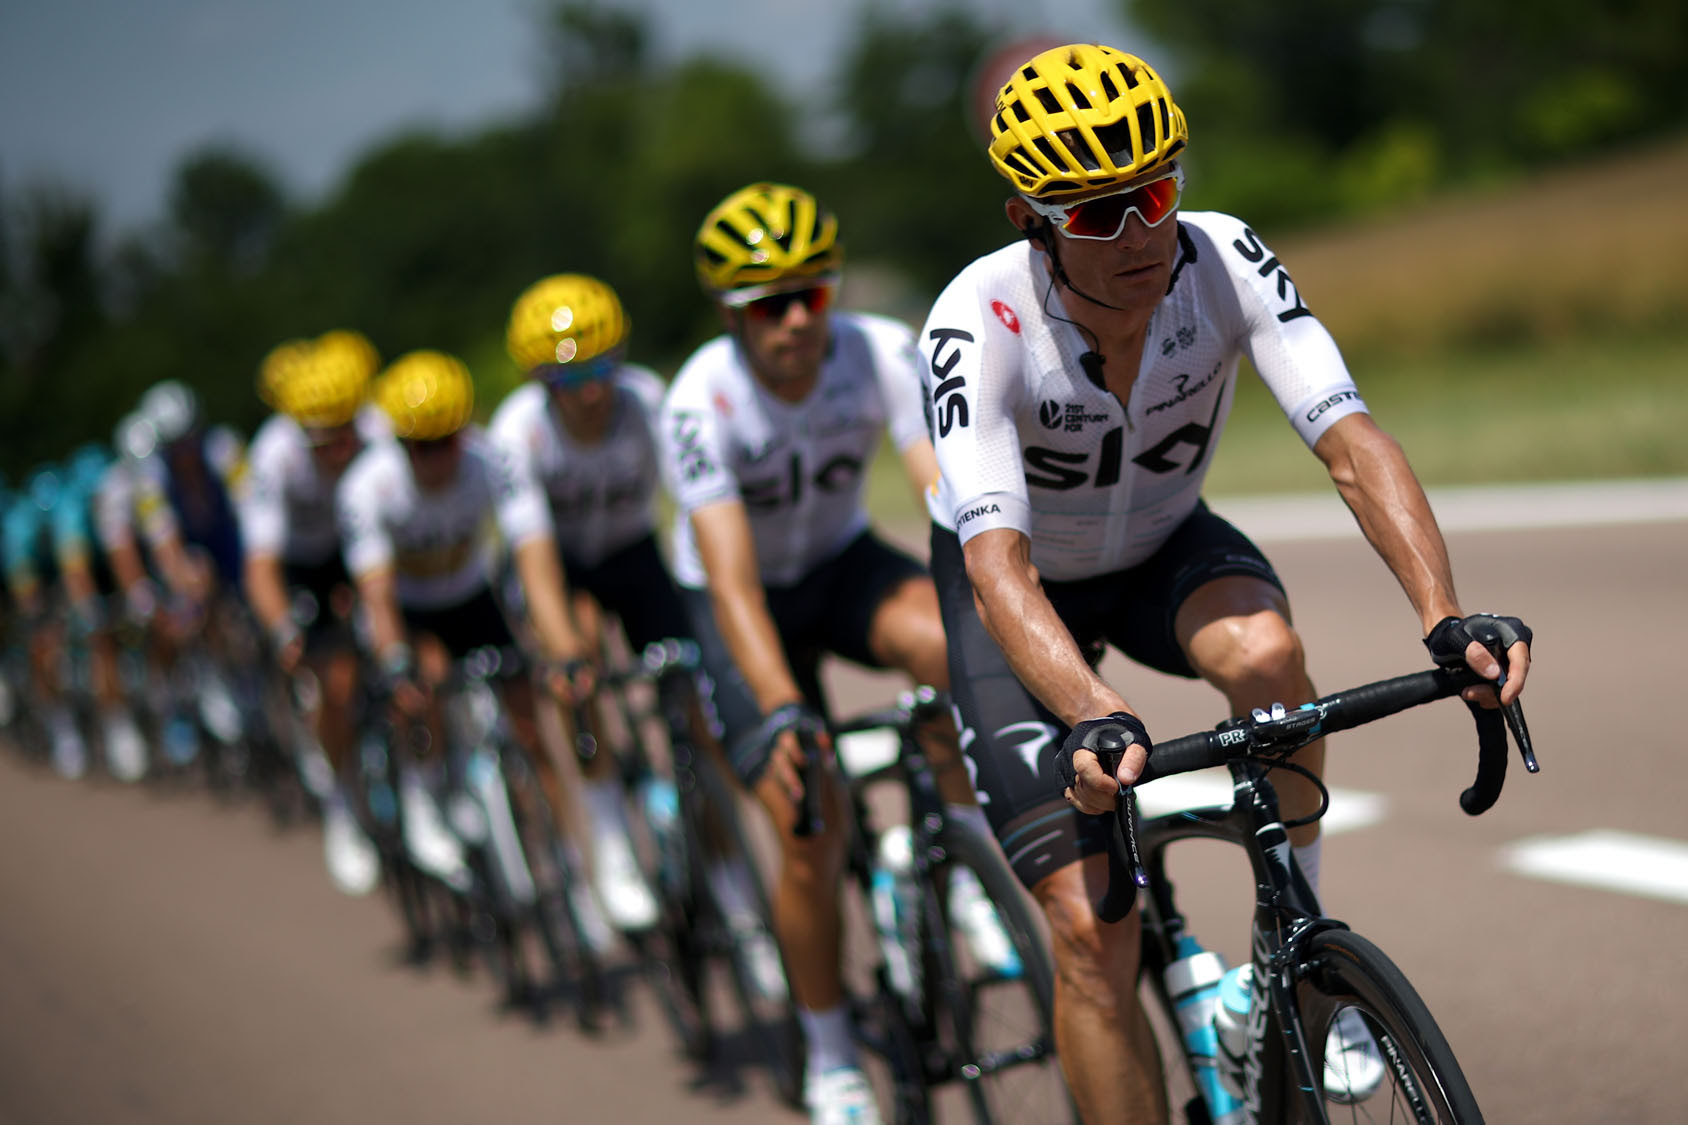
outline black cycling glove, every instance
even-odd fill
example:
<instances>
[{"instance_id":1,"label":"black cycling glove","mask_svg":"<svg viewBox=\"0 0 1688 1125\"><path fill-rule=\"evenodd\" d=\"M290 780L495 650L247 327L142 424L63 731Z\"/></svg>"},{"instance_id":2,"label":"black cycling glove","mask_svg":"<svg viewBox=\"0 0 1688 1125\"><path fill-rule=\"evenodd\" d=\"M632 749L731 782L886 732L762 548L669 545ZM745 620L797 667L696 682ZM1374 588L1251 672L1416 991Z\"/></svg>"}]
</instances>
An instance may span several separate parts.
<instances>
[{"instance_id":1,"label":"black cycling glove","mask_svg":"<svg viewBox=\"0 0 1688 1125\"><path fill-rule=\"evenodd\" d=\"M1055 766L1065 788L1073 788L1077 782L1073 761L1074 753L1081 748L1096 752L1110 773L1108 759L1103 755L1117 755L1133 742L1142 746L1147 753L1152 747L1152 743L1143 724L1136 716L1117 711L1106 717L1082 721L1072 728L1056 755ZM1098 743L1107 734L1119 739L1118 744L1106 751L1098 751Z\"/></svg>"},{"instance_id":2,"label":"black cycling glove","mask_svg":"<svg viewBox=\"0 0 1688 1125\"><path fill-rule=\"evenodd\" d=\"M1520 641L1529 646L1533 639L1533 631L1516 617L1477 613L1462 619L1450 616L1438 622L1424 641L1435 663L1441 667L1461 667L1465 665L1465 651L1474 639L1496 656L1504 656L1511 645Z\"/></svg>"}]
</instances>

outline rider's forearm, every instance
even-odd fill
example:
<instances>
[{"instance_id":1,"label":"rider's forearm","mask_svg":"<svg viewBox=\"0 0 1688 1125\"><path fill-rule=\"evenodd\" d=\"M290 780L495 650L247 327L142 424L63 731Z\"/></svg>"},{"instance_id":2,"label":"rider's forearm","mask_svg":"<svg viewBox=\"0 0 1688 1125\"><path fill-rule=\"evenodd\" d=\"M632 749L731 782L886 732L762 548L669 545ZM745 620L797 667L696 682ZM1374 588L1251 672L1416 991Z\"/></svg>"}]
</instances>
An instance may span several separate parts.
<instances>
[{"instance_id":1,"label":"rider's forearm","mask_svg":"<svg viewBox=\"0 0 1688 1125\"><path fill-rule=\"evenodd\" d=\"M1405 590L1426 634L1442 617L1460 615L1447 548L1428 501L1399 444L1363 415L1352 415L1337 424L1355 431L1326 447L1322 439L1319 447L1334 482L1365 536ZM1362 421L1366 424L1347 427L1348 423Z\"/></svg>"},{"instance_id":2,"label":"rider's forearm","mask_svg":"<svg viewBox=\"0 0 1688 1125\"><path fill-rule=\"evenodd\" d=\"M530 620L542 651L547 658L554 660L576 659L582 655L582 645L569 613L566 578L554 543L545 538L533 538L519 545L514 552L516 569L521 582Z\"/></svg>"},{"instance_id":3,"label":"rider's forearm","mask_svg":"<svg viewBox=\"0 0 1688 1125\"><path fill-rule=\"evenodd\" d=\"M289 620L290 607L281 562L275 555L255 554L248 557L244 570L245 590L254 615L265 631L273 634L282 629Z\"/></svg>"},{"instance_id":4,"label":"rider's forearm","mask_svg":"<svg viewBox=\"0 0 1688 1125\"><path fill-rule=\"evenodd\" d=\"M710 589L716 622L735 664L743 675L760 710L766 715L784 704L802 701L803 696L785 656L782 643L761 591L723 580L719 581L711 576Z\"/></svg>"},{"instance_id":5,"label":"rider's forearm","mask_svg":"<svg viewBox=\"0 0 1688 1125\"><path fill-rule=\"evenodd\" d=\"M1039 584L1036 573L1022 547L1026 539L1012 531L990 531L970 541L965 550L968 574L974 588L976 605L985 628L1025 687L1068 726L1119 710L1131 711L1124 699L1092 670ZM999 538L1012 535L1014 542Z\"/></svg>"},{"instance_id":6,"label":"rider's forearm","mask_svg":"<svg viewBox=\"0 0 1688 1125\"><path fill-rule=\"evenodd\" d=\"M406 633L396 597L396 588L392 572L385 568L356 576L355 583L361 604L366 608L370 633L370 643L377 661L384 660L401 645L406 644Z\"/></svg>"}]
</instances>

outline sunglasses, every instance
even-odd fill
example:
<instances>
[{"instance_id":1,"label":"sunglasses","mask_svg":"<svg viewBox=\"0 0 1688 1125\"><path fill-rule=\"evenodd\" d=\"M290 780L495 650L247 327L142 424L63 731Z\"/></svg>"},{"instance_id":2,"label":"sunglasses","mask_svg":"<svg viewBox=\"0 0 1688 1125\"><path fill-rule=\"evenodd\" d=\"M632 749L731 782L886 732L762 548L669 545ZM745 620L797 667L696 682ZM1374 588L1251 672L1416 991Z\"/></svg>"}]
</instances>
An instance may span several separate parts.
<instances>
[{"instance_id":1,"label":"sunglasses","mask_svg":"<svg viewBox=\"0 0 1688 1125\"><path fill-rule=\"evenodd\" d=\"M1070 238L1111 241L1121 236L1131 213L1135 213L1147 227L1154 228L1164 222L1178 206L1185 180L1182 169L1175 165L1171 170L1153 180L1116 193L1065 205L1045 203L1027 198L1026 202L1035 212L1054 223L1062 234Z\"/></svg>"},{"instance_id":2,"label":"sunglasses","mask_svg":"<svg viewBox=\"0 0 1688 1125\"><path fill-rule=\"evenodd\" d=\"M826 311L832 302L833 288L829 285L817 285L799 289L775 293L752 300L742 306L747 315L753 320L764 322L775 322L783 320L792 304L800 301L810 315L818 315Z\"/></svg>"},{"instance_id":3,"label":"sunglasses","mask_svg":"<svg viewBox=\"0 0 1688 1125\"><path fill-rule=\"evenodd\" d=\"M618 351L605 353L581 363L554 364L543 364L533 370L532 376L551 390L568 390L609 379L621 364L621 356Z\"/></svg>"}]
</instances>

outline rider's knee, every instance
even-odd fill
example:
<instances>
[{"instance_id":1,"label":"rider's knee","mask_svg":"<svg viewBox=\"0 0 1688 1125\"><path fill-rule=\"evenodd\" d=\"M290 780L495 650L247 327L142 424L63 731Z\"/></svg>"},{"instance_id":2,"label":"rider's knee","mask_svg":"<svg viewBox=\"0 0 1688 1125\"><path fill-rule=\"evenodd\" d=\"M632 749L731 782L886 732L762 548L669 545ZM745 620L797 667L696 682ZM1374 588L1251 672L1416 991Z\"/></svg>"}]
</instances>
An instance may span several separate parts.
<instances>
[{"instance_id":1,"label":"rider's knee","mask_svg":"<svg viewBox=\"0 0 1688 1125\"><path fill-rule=\"evenodd\" d=\"M1106 880L1106 856L1096 856L1063 869L1039 883L1033 891L1049 923L1057 973L1068 983L1088 993L1094 990L1098 980L1135 981L1141 928L1135 909L1118 923L1105 922L1097 916L1093 899Z\"/></svg>"},{"instance_id":2,"label":"rider's knee","mask_svg":"<svg viewBox=\"0 0 1688 1125\"><path fill-rule=\"evenodd\" d=\"M1228 624L1226 638L1229 643L1211 659L1206 677L1222 688L1241 688L1255 685L1286 690L1298 686L1305 678L1305 653L1299 636L1289 622L1276 612L1265 611L1236 619Z\"/></svg>"}]
</instances>

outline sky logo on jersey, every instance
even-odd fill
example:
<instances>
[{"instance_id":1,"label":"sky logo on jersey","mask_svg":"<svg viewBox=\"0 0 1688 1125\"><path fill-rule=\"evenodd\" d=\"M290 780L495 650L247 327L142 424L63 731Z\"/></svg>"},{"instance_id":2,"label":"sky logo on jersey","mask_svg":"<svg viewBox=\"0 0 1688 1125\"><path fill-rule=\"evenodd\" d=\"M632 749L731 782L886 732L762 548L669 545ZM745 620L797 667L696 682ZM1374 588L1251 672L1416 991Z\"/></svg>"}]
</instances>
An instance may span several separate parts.
<instances>
[{"instance_id":1,"label":"sky logo on jersey","mask_svg":"<svg viewBox=\"0 0 1688 1125\"><path fill-rule=\"evenodd\" d=\"M999 300L993 300L991 304L992 311L1003 325L1012 333L1019 334L1021 330L1018 318L1013 309Z\"/></svg>"}]
</instances>

